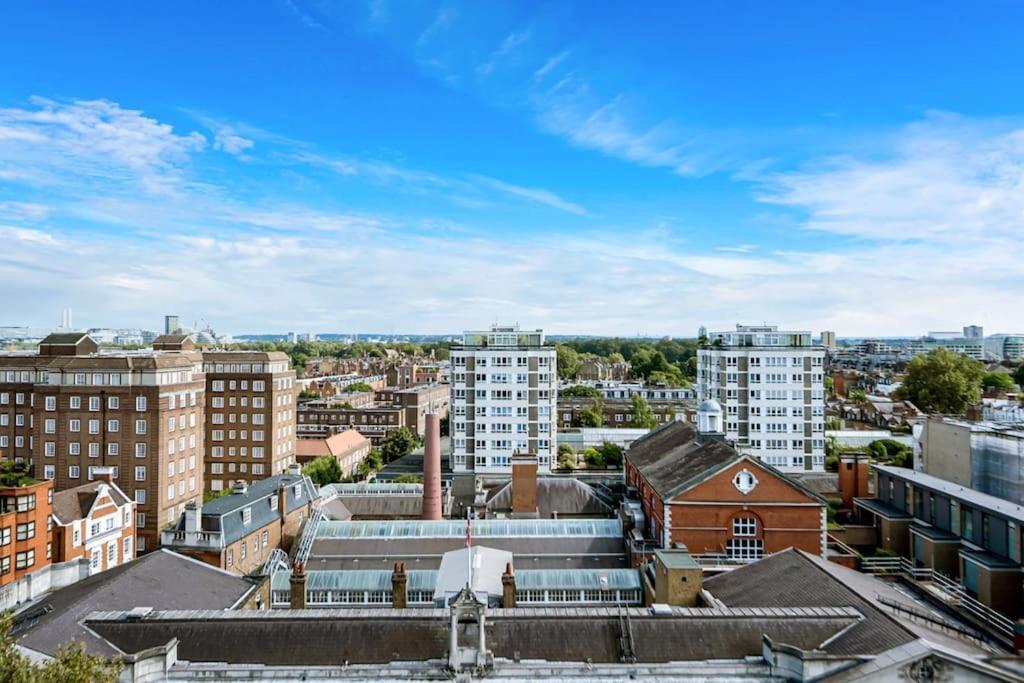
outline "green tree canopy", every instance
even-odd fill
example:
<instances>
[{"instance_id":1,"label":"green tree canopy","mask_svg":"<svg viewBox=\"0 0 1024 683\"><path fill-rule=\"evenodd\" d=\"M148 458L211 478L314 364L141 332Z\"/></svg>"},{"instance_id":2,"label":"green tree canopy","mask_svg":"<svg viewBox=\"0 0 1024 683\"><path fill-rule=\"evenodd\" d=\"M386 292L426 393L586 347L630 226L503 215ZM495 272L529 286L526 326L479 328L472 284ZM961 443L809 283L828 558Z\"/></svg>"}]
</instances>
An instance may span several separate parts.
<instances>
[{"instance_id":1,"label":"green tree canopy","mask_svg":"<svg viewBox=\"0 0 1024 683\"><path fill-rule=\"evenodd\" d=\"M580 411L577 415L576 421L578 426L586 428L596 428L604 425L604 421L603 404L599 398L594 398L591 407Z\"/></svg>"},{"instance_id":2,"label":"green tree canopy","mask_svg":"<svg viewBox=\"0 0 1024 683\"><path fill-rule=\"evenodd\" d=\"M559 469L571 470L575 469L577 465L577 457L572 447L568 444L563 443L558 446L557 455Z\"/></svg>"},{"instance_id":3,"label":"green tree canopy","mask_svg":"<svg viewBox=\"0 0 1024 683\"><path fill-rule=\"evenodd\" d=\"M418 442L414 434L405 426L393 431L385 437L381 444L380 451L385 463L389 463L394 461L411 453L416 447Z\"/></svg>"},{"instance_id":4,"label":"green tree canopy","mask_svg":"<svg viewBox=\"0 0 1024 683\"><path fill-rule=\"evenodd\" d=\"M372 386L364 382L356 382L346 386L345 389L346 392L373 392L374 390Z\"/></svg>"},{"instance_id":5,"label":"green tree canopy","mask_svg":"<svg viewBox=\"0 0 1024 683\"><path fill-rule=\"evenodd\" d=\"M633 394L631 401L631 406L632 424L634 428L654 429L658 424L655 415L646 399L638 394Z\"/></svg>"},{"instance_id":6,"label":"green tree canopy","mask_svg":"<svg viewBox=\"0 0 1024 683\"><path fill-rule=\"evenodd\" d=\"M623 449L616 444L605 441L599 449L605 467L619 469L623 466Z\"/></svg>"},{"instance_id":7,"label":"green tree canopy","mask_svg":"<svg viewBox=\"0 0 1024 683\"><path fill-rule=\"evenodd\" d=\"M556 344L556 354L557 374L560 379L570 380L575 378L580 366L580 358L578 352L570 346L562 344Z\"/></svg>"},{"instance_id":8,"label":"green tree canopy","mask_svg":"<svg viewBox=\"0 0 1024 683\"><path fill-rule=\"evenodd\" d=\"M592 447L586 449L583 454L584 460L589 468L601 469L605 467L604 455L598 450Z\"/></svg>"},{"instance_id":9,"label":"green tree canopy","mask_svg":"<svg viewBox=\"0 0 1024 683\"><path fill-rule=\"evenodd\" d=\"M987 372L982 376L981 383L982 387L987 390L991 389L1000 392L1012 391L1015 385L1013 377L1008 373L995 371L997 372Z\"/></svg>"},{"instance_id":10,"label":"green tree canopy","mask_svg":"<svg viewBox=\"0 0 1024 683\"><path fill-rule=\"evenodd\" d=\"M1024 389L1024 361L1014 370L1012 377L1016 384Z\"/></svg>"},{"instance_id":11,"label":"green tree canopy","mask_svg":"<svg viewBox=\"0 0 1024 683\"><path fill-rule=\"evenodd\" d=\"M924 411L951 414L963 414L968 406L980 400L982 378L984 374L984 364L944 348L939 348L914 358L909 362L904 380L897 392L897 397L909 400Z\"/></svg>"},{"instance_id":12,"label":"green tree canopy","mask_svg":"<svg viewBox=\"0 0 1024 683\"><path fill-rule=\"evenodd\" d=\"M315 459L304 467L302 471L305 475L309 476L317 486L324 486L341 481L343 474L341 466L335 457L331 456L323 456Z\"/></svg>"},{"instance_id":13,"label":"green tree canopy","mask_svg":"<svg viewBox=\"0 0 1024 683\"><path fill-rule=\"evenodd\" d=\"M585 385L573 385L559 391L559 395L570 397L587 397L600 398L601 394L599 390L594 387Z\"/></svg>"},{"instance_id":14,"label":"green tree canopy","mask_svg":"<svg viewBox=\"0 0 1024 683\"><path fill-rule=\"evenodd\" d=\"M17 649L15 640L10 633L14 618L12 613L5 613L0 618L0 680L11 683L116 683L123 668L122 662L116 659L108 660L87 653L82 642L68 642L61 646L53 658L44 662L35 662L24 655Z\"/></svg>"}]
</instances>

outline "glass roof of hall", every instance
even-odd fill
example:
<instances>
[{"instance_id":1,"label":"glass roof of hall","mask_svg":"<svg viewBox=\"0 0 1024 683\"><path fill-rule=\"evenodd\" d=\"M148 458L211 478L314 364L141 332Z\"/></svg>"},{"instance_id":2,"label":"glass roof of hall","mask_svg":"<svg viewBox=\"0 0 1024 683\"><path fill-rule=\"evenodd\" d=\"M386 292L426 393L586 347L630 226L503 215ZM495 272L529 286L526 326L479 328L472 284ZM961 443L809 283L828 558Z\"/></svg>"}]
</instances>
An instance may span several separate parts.
<instances>
[{"instance_id":1,"label":"glass roof of hall","mask_svg":"<svg viewBox=\"0 0 1024 683\"><path fill-rule=\"evenodd\" d=\"M472 520L472 536L476 538L517 537L619 537L623 534L620 521L615 519L586 520L568 519L520 519L516 520ZM466 522L461 520L420 521L415 520L397 520L393 521L324 521L317 528L317 538L445 538L466 537Z\"/></svg>"},{"instance_id":2,"label":"glass roof of hall","mask_svg":"<svg viewBox=\"0 0 1024 683\"><path fill-rule=\"evenodd\" d=\"M558 569L554 570L520 570L515 572L517 590L565 589L570 590L625 590L641 588L640 572L635 569ZM392 572L388 570L314 570L307 572L307 590L384 591L389 593L392 589ZM438 570L413 570L408 572L408 591L434 592L437 584ZM290 572L283 571L272 574L272 589L278 591L290 590Z\"/></svg>"}]
</instances>

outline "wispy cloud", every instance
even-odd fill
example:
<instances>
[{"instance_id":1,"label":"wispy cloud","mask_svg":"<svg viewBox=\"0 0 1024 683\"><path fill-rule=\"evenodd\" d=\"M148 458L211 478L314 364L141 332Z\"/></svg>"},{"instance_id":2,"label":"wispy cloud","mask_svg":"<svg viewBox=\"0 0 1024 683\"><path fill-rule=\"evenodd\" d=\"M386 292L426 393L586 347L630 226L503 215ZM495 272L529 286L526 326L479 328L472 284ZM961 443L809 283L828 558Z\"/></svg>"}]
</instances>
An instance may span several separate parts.
<instances>
[{"instance_id":1,"label":"wispy cloud","mask_svg":"<svg viewBox=\"0 0 1024 683\"><path fill-rule=\"evenodd\" d=\"M881 241L938 240L957 243L992 237L1020 236L1024 209L1024 123L1009 121L972 121L952 114L932 113L926 120L909 126L896 135L892 149L871 159L850 155L823 160L800 171L762 176L763 185L758 197L763 202L794 209L804 213L803 225L808 229Z\"/></svg>"},{"instance_id":2,"label":"wispy cloud","mask_svg":"<svg viewBox=\"0 0 1024 683\"><path fill-rule=\"evenodd\" d=\"M507 194L580 216L585 216L589 213L583 206L566 200L547 189L526 187L479 175L469 176L481 184Z\"/></svg>"},{"instance_id":3,"label":"wispy cloud","mask_svg":"<svg viewBox=\"0 0 1024 683\"><path fill-rule=\"evenodd\" d=\"M543 80L546 76L550 74L567 60L571 54L571 50L564 50L549 58L537 69L534 72L534 80L537 81Z\"/></svg>"},{"instance_id":4,"label":"wispy cloud","mask_svg":"<svg viewBox=\"0 0 1024 683\"><path fill-rule=\"evenodd\" d=\"M476 71L479 76L489 76L500 64L504 60L529 41L531 37L531 33L528 29L524 31L511 33L505 37L501 44L490 56L488 60L477 67Z\"/></svg>"},{"instance_id":5,"label":"wispy cloud","mask_svg":"<svg viewBox=\"0 0 1024 683\"><path fill-rule=\"evenodd\" d=\"M417 40L417 45L423 47L442 35L450 28L458 16L458 12L454 7L447 5L442 5L438 9L432 22L420 34Z\"/></svg>"}]
</instances>

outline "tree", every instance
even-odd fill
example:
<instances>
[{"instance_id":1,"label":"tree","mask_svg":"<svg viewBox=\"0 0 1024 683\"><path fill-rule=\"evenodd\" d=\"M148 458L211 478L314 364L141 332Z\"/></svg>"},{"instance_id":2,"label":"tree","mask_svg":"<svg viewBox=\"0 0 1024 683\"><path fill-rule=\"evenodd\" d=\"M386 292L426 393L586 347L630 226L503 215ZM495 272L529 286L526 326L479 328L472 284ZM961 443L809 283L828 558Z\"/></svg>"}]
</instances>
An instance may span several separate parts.
<instances>
[{"instance_id":1,"label":"tree","mask_svg":"<svg viewBox=\"0 0 1024 683\"><path fill-rule=\"evenodd\" d=\"M900 467L907 467L912 465L913 461L913 450L908 446L892 439L883 439L870 442L867 448L868 452L874 459Z\"/></svg>"},{"instance_id":2,"label":"tree","mask_svg":"<svg viewBox=\"0 0 1024 683\"><path fill-rule=\"evenodd\" d=\"M580 427L589 428L595 428L603 426L604 422L603 405L599 398L594 398L591 407L578 412L576 421Z\"/></svg>"},{"instance_id":3,"label":"tree","mask_svg":"<svg viewBox=\"0 0 1024 683\"><path fill-rule=\"evenodd\" d=\"M407 427L402 427L388 434L381 443L380 451L385 463L390 463L411 453L417 446L417 439Z\"/></svg>"},{"instance_id":4,"label":"tree","mask_svg":"<svg viewBox=\"0 0 1024 683\"><path fill-rule=\"evenodd\" d=\"M374 472L380 470L383 466L383 460L379 449L373 447L366 458L359 463L356 468L356 473L364 479Z\"/></svg>"},{"instance_id":5,"label":"tree","mask_svg":"<svg viewBox=\"0 0 1024 683\"><path fill-rule=\"evenodd\" d=\"M336 458L332 456L323 456L315 459L303 468L302 472L309 477L320 487L339 482L343 475L341 467Z\"/></svg>"},{"instance_id":6,"label":"tree","mask_svg":"<svg viewBox=\"0 0 1024 683\"><path fill-rule=\"evenodd\" d=\"M620 469L623 463L623 449L616 444L608 442L604 442L598 450L601 454L605 467L609 468Z\"/></svg>"},{"instance_id":7,"label":"tree","mask_svg":"<svg viewBox=\"0 0 1024 683\"><path fill-rule=\"evenodd\" d=\"M563 390L559 390L559 395L569 397L587 397L600 398L601 394L599 390L594 387L585 385L574 385L568 387Z\"/></svg>"},{"instance_id":8,"label":"tree","mask_svg":"<svg viewBox=\"0 0 1024 683\"><path fill-rule=\"evenodd\" d=\"M572 347L562 344L556 344L556 358L557 374L560 379L568 380L575 378L580 366L580 360L578 352Z\"/></svg>"},{"instance_id":9,"label":"tree","mask_svg":"<svg viewBox=\"0 0 1024 683\"><path fill-rule=\"evenodd\" d=\"M450 433L450 416L446 414L444 417L440 418L439 423L439 430L441 436L448 436Z\"/></svg>"},{"instance_id":10,"label":"tree","mask_svg":"<svg viewBox=\"0 0 1024 683\"><path fill-rule=\"evenodd\" d=\"M896 394L898 398L909 400L921 410L948 414L962 414L968 406L980 400L982 378L984 374L984 364L944 348L939 348L914 358L908 363L906 375Z\"/></svg>"},{"instance_id":11,"label":"tree","mask_svg":"<svg viewBox=\"0 0 1024 683\"><path fill-rule=\"evenodd\" d=\"M603 454L595 448L591 447L584 451L583 456L588 468L601 469L605 467L605 463Z\"/></svg>"},{"instance_id":12,"label":"tree","mask_svg":"<svg viewBox=\"0 0 1024 683\"><path fill-rule=\"evenodd\" d=\"M859 389L849 390L848 397L849 399L854 401L861 402L867 401L867 394L862 390Z\"/></svg>"},{"instance_id":13,"label":"tree","mask_svg":"<svg viewBox=\"0 0 1024 683\"><path fill-rule=\"evenodd\" d=\"M0 616L0 680L13 683L116 683L123 668L123 663L118 659L109 660L87 653L82 642L68 642L60 647L53 658L43 663L36 663L18 651L15 640L10 633L14 619L13 613L7 613Z\"/></svg>"},{"instance_id":14,"label":"tree","mask_svg":"<svg viewBox=\"0 0 1024 683\"><path fill-rule=\"evenodd\" d=\"M414 484L423 483L423 477L419 475L409 474L402 474L393 481L396 483L403 484Z\"/></svg>"},{"instance_id":15,"label":"tree","mask_svg":"<svg viewBox=\"0 0 1024 683\"><path fill-rule=\"evenodd\" d=\"M364 382L356 382L346 386L345 389L346 392L373 392L374 390L372 386Z\"/></svg>"},{"instance_id":16,"label":"tree","mask_svg":"<svg viewBox=\"0 0 1024 683\"><path fill-rule=\"evenodd\" d=\"M577 465L577 457L572 447L568 444L563 443L558 446L557 456L558 458L558 468L566 470L574 470Z\"/></svg>"},{"instance_id":17,"label":"tree","mask_svg":"<svg viewBox=\"0 0 1024 683\"><path fill-rule=\"evenodd\" d=\"M633 394L631 401L631 406L632 424L635 428L652 429L657 426L657 420L646 399L638 394Z\"/></svg>"},{"instance_id":18,"label":"tree","mask_svg":"<svg viewBox=\"0 0 1024 683\"><path fill-rule=\"evenodd\" d=\"M1014 371L1012 376L1015 383L1023 388L1024 388L1024 361Z\"/></svg>"},{"instance_id":19,"label":"tree","mask_svg":"<svg viewBox=\"0 0 1024 683\"><path fill-rule=\"evenodd\" d=\"M986 372L982 377L981 384L984 390L993 390L997 392L1002 393L1013 390L1015 385L1014 380L1009 373L1002 372Z\"/></svg>"}]
</instances>

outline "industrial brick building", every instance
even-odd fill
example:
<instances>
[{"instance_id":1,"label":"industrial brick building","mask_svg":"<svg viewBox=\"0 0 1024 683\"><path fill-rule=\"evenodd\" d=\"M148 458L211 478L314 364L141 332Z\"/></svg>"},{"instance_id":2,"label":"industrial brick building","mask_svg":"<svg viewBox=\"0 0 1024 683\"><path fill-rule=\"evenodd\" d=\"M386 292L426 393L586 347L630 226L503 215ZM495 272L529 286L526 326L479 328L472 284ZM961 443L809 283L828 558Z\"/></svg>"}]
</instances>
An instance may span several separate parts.
<instances>
[{"instance_id":1,"label":"industrial brick building","mask_svg":"<svg viewBox=\"0 0 1024 683\"><path fill-rule=\"evenodd\" d=\"M633 443L625 455L625 480L639 498L645 521L645 536L664 548L683 546L695 555L719 555L731 561L750 561L790 547L821 555L825 553L827 521L827 502L799 483L753 457L737 452L718 430L721 408L706 401L698 411L698 421L705 421L701 433L687 422L671 422Z\"/></svg>"}]
</instances>

